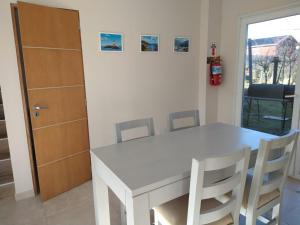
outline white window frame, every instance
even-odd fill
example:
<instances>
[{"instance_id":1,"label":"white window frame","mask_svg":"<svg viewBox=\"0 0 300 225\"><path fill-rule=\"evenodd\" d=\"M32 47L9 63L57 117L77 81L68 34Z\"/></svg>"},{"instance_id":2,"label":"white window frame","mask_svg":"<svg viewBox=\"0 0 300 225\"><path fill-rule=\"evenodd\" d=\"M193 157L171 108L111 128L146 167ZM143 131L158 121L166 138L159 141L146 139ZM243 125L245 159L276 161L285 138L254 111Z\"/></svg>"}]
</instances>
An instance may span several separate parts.
<instances>
[{"instance_id":1,"label":"white window frame","mask_svg":"<svg viewBox=\"0 0 300 225\"><path fill-rule=\"evenodd\" d=\"M296 2L294 3L285 5L285 6L262 11L241 16L239 19L238 28L238 39L239 47L237 51L236 57L236 62L238 62L236 69L236 95L234 107L235 116L235 120L234 122L236 126L241 126L242 112L242 102L244 79L244 71L246 51L246 41L248 34L248 25L250 24L287 17L296 15L300 15L300 2ZM292 121L292 128L300 129L300 120L300 98L299 100L300 92L300 68L299 68L296 82L298 85L295 90L296 96L294 106ZM291 171L297 171L294 174L290 171L290 175L300 180L300 163L295 163ZM300 162L300 148L299 146L296 152L296 162ZM299 66L300 64L300 56L299 58ZM300 144L298 142L298 147Z\"/></svg>"}]
</instances>

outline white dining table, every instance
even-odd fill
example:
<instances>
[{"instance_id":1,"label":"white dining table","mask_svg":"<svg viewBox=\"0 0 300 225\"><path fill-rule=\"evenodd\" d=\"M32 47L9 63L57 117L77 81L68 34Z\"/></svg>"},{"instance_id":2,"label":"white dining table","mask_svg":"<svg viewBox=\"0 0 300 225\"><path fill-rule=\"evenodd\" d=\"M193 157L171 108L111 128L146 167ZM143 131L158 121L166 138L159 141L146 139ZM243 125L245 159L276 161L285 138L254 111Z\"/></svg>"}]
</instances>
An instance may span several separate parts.
<instances>
[{"instance_id":1,"label":"white dining table","mask_svg":"<svg viewBox=\"0 0 300 225\"><path fill-rule=\"evenodd\" d=\"M94 201L96 221L96 225L110 225L110 218L108 188L112 190L120 200L126 206L126 215L127 225L150 225L150 211L153 207L157 206L188 193L191 163L193 158L201 160L211 157L217 157L232 153L241 150L246 146L250 146L254 159L261 139L271 139L276 137L268 134L221 123L215 123L206 125L139 139L129 141L108 146L97 148L91 150L92 170L92 176L94 196Z\"/></svg>"}]
</instances>

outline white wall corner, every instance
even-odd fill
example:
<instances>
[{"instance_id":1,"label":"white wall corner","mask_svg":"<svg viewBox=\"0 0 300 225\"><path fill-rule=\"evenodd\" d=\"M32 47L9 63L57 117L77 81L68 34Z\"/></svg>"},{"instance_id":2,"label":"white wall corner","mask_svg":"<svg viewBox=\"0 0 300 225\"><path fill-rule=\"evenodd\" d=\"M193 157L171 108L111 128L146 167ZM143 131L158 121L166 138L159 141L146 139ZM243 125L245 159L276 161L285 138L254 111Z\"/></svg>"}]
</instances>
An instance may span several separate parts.
<instances>
[{"instance_id":1,"label":"white wall corner","mask_svg":"<svg viewBox=\"0 0 300 225\"><path fill-rule=\"evenodd\" d=\"M198 102L200 114L200 122L202 125L206 124L206 100L207 78L207 57L208 45L207 47L208 39L208 33L209 11L209 0L201 0L200 19L200 34L199 55L199 90L198 94L199 98L199 104Z\"/></svg>"},{"instance_id":2,"label":"white wall corner","mask_svg":"<svg viewBox=\"0 0 300 225\"><path fill-rule=\"evenodd\" d=\"M207 55L209 56L211 55L211 51L210 47L212 43L215 43L217 47L217 55L220 55L221 45L221 34L222 12L222 4L223 0L210 0L209 3L208 26L207 50ZM206 100L206 117L207 123L211 123L218 122L218 97L219 89L222 88L222 83L221 86L213 86L209 85L209 66L207 66L207 72L206 77L207 77Z\"/></svg>"}]
</instances>

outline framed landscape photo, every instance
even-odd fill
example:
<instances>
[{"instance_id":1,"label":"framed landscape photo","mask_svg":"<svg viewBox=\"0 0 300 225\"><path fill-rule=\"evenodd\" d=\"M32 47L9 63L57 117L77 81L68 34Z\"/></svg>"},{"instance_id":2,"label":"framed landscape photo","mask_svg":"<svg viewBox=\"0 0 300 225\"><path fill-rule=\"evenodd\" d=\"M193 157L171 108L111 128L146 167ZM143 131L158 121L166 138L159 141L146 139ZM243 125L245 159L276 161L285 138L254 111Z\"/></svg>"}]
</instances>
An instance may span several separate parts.
<instances>
[{"instance_id":1,"label":"framed landscape photo","mask_svg":"<svg viewBox=\"0 0 300 225\"><path fill-rule=\"evenodd\" d=\"M141 35L140 38L140 48L141 52L158 52L159 50L159 36L157 35Z\"/></svg>"},{"instance_id":2,"label":"framed landscape photo","mask_svg":"<svg viewBox=\"0 0 300 225\"><path fill-rule=\"evenodd\" d=\"M123 52L123 34L119 33L108 33L100 32L99 35L99 50L102 52Z\"/></svg>"},{"instance_id":3,"label":"framed landscape photo","mask_svg":"<svg viewBox=\"0 0 300 225\"><path fill-rule=\"evenodd\" d=\"M185 52L185 53L189 52L190 42L189 38L183 37L175 37L174 42L174 52Z\"/></svg>"}]
</instances>

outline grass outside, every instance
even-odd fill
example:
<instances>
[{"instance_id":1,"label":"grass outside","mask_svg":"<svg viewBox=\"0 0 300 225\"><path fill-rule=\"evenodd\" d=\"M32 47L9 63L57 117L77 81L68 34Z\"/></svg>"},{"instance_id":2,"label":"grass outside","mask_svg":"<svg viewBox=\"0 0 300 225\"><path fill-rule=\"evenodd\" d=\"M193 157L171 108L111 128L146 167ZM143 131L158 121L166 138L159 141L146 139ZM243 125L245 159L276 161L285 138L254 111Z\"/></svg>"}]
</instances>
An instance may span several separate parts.
<instances>
[{"instance_id":1,"label":"grass outside","mask_svg":"<svg viewBox=\"0 0 300 225\"><path fill-rule=\"evenodd\" d=\"M242 122L243 127L255 130L280 136L286 134L290 130L291 126L291 122L293 107L291 103L288 103L286 117L290 119L286 121L284 129L282 131L282 120L267 119L263 117L270 116L283 117L283 106L281 102L258 100L260 112L258 116L258 107L257 100L253 100L251 110L249 117L249 122L248 119L248 114L249 106L248 101L244 99L243 103Z\"/></svg>"}]
</instances>

